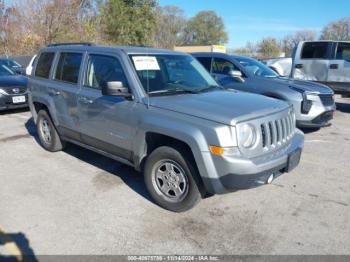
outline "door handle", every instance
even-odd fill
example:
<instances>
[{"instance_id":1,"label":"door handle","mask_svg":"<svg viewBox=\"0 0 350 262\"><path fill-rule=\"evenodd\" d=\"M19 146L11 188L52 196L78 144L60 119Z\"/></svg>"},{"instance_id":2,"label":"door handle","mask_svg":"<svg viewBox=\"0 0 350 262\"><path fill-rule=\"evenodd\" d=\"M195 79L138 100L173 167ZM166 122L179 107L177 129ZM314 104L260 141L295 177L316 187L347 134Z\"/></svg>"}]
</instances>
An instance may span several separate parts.
<instances>
[{"instance_id":1,"label":"door handle","mask_svg":"<svg viewBox=\"0 0 350 262\"><path fill-rule=\"evenodd\" d=\"M339 67L339 65L337 64L331 64L330 67L330 69L338 69Z\"/></svg>"},{"instance_id":2,"label":"door handle","mask_svg":"<svg viewBox=\"0 0 350 262\"><path fill-rule=\"evenodd\" d=\"M295 68L300 69L304 68L303 67L303 64L297 64L296 63Z\"/></svg>"},{"instance_id":3,"label":"door handle","mask_svg":"<svg viewBox=\"0 0 350 262\"><path fill-rule=\"evenodd\" d=\"M94 101L89 99L85 97L79 97L79 102L86 104L93 104Z\"/></svg>"}]
</instances>

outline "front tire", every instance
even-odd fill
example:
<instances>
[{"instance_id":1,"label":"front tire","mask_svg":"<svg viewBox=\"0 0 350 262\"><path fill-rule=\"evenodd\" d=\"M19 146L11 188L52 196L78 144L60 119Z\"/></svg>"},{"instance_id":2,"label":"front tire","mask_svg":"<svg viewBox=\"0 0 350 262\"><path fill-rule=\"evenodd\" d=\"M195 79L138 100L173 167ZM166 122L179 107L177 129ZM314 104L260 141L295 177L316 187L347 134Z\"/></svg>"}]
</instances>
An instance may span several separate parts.
<instances>
[{"instance_id":1,"label":"front tire","mask_svg":"<svg viewBox=\"0 0 350 262\"><path fill-rule=\"evenodd\" d=\"M64 141L62 141L49 115L46 110L40 110L37 116L37 131L42 147L48 151L53 152L61 151L65 146L65 145Z\"/></svg>"},{"instance_id":2,"label":"front tire","mask_svg":"<svg viewBox=\"0 0 350 262\"><path fill-rule=\"evenodd\" d=\"M201 195L194 178L199 176L197 169L189 160L190 158L185 151L170 147L164 146L158 148L152 152L146 162L144 173L145 184L154 201L160 206L168 210L176 212L183 212L189 210L197 204L201 198Z\"/></svg>"}]
</instances>

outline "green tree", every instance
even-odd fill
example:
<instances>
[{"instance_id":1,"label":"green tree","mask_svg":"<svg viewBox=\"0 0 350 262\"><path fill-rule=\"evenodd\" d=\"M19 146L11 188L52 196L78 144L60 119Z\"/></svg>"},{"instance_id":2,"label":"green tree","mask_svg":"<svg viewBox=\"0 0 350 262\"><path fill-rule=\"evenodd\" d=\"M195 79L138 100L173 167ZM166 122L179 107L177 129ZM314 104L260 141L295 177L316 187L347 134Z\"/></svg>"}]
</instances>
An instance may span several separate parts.
<instances>
[{"instance_id":1,"label":"green tree","mask_svg":"<svg viewBox=\"0 0 350 262\"><path fill-rule=\"evenodd\" d=\"M100 12L101 22L101 26L106 39L110 44L129 45L148 45L151 43L157 28L158 20L156 11L158 4L156 0L109 0L101 5Z\"/></svg>"},{"instance_id":2,"label":"green tree","mask_svg":"<svg viewBox=\"0 0 350 262\"><path fill-rule=\"evenodd\" d=\"M258 45L258 50L260 58L264 59L277 57L279 56L281 52L280 47L277 40L275 38L269 37L268 38L264 38Z\"/></svg>"},{"instance_id":3,"label":"green tree","mask_svg":"<svg viewBox=\"0 0 350 262\"><path fill-rule=\"evenodd\" d=\"M344 18L337 21L332 22L323 28L320 39L323 40L347 41L350 41L350 17L346 18Z\"/></svg>"},{"instance_id":4,"label":"green tree","mask_svg":"<svg viewBox=\"0 0 350 262\"><path fill-rule=\"evenodd\" d=\"M202 11L188 21L187 25L185 29L184 42L185 44L198 45L205 45L224 44L228 42L228 36L225 30L225 26L222 18L213 11Z\"/></svg>"}]
</instances>

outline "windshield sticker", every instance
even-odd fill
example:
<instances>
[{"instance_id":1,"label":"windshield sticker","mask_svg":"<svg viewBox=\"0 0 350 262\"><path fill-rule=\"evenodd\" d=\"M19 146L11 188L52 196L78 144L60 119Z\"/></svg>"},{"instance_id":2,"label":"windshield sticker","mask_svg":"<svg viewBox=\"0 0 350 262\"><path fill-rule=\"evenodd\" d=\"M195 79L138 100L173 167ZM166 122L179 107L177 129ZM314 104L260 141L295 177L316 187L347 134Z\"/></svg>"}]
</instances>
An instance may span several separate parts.
<instances>
[{"instance_id":1,"label":"windshield sticker","mask_svg":"<svg viewBox=\"0 0 350 262\"><path fill-rule=\"evenodd\" d=\"M156 57L148 56L133 56L132 58L134 62L136 70L138 71L151 70L160 70L160 68L157 60Z\"/></svg>"}]
</instances>

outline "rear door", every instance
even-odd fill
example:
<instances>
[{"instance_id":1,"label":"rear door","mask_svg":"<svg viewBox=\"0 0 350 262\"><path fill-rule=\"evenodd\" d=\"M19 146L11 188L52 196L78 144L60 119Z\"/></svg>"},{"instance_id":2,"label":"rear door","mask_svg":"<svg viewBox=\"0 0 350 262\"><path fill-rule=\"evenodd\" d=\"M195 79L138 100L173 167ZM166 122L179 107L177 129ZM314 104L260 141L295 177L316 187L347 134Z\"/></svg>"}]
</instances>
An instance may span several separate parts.
<instances>
[{"instance_id":1,"label":"rear door","mask_svg":"<svg viewBox=\"0 0 350 262\"><path fill-rule=\"evenodd\" d=\"M53 77L53 79L50 90L50 94L53 98L55 106L57 118L59 123L58 129L62 135L76 140L80 140L78 121L78 116L77 97L80 87L79 82L83 56L83 52L77 52L63 51L59 52L57 60L58 60Z\"/></svg>"},{"instance_id":2,"label":"rear door","mask_svg":"<svg viewBox=\"0 0 350 262\"><path fill-rule=\"evenodd\" d=\"M322 82L326 82L328 78L328 71L330 63L332 47L332 42L305 42L301 43L295 54L293 66L293 77L297 79L309 80L314 81Z\"/></svg>"},{"instance_id":3,"label":"rear door","mask_svg":"<svg viewBox=\"0 0 350 262\"><path fill-rule=\"evenodd\" d=\"M338 43L334 43L334 50L333 55L334 53L333 60L330 62L328 78L328 82L345 82L350 83L350 42L340 42Z\"/></svg>"},{"instance_id":4,"label":"rear door","mask_svg":"<svg viewBox=\"0 0 350 262\"><path fill-rule=\"evenodd\" d=\"M83 142L94 147L127 160L131 160L132 156L132 142L137 129L137 119L133 113L135 109L136 102L127 98L102 95L102 87L111 81L115 81L122 82L124 87L130 87L125 74L125 69L122 64L119 56L115 54L108 55L95 53L90 53L87 57L85 65L83 81L81 90L78 96L79 112L79 122Z\"/></svg>"}]
</instances>

